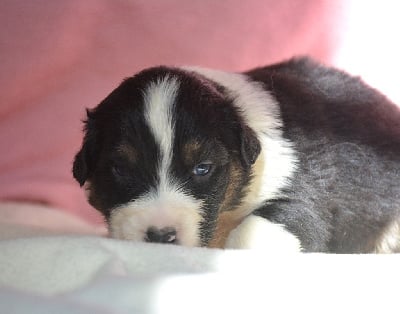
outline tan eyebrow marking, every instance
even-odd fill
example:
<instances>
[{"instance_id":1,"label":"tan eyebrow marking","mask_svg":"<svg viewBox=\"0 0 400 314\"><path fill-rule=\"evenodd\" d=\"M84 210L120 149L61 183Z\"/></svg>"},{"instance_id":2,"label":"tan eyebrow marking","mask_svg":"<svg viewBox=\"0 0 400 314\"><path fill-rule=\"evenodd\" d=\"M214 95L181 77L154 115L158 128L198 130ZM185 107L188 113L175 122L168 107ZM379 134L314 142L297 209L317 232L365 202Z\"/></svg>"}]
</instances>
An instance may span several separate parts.
<instances>
[{"instance_id":1,"label":"tan eyebrow marking","mask_svg":"<svg viewBox=\"0 0 400 314\"><path fill-rule=\"evenodd\" d=\"M191 140L184 144L182 150L183 158L186 165L192 165L195 160L196 160L201 149L201 145L198 141L194 140Z\"/></svg>"},{"instance_id":2,"label":"tan eyebrow marking","mask_svg":"<svg viewBox=\"0 0 400 314\"><path fill-rule=\"evenodd\" d=\"M137 154L137 152L134 147L128 144L122 144L118 146L117 151L125 157L131 162L136 162L138 157Z\"/></svg>"}]
</instances>

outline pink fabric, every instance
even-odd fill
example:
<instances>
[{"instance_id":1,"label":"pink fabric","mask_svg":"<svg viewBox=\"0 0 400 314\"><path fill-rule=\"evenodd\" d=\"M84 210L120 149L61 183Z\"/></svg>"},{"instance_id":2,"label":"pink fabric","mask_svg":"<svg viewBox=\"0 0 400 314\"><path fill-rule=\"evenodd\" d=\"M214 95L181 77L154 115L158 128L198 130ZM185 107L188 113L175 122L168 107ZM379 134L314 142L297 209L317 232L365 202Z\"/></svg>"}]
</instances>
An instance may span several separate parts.
<instances>
[{"instance_id":1,"label":"pink fabric","mask_svg":"<svg viewBox=\"0 0 400 314\"><path fill-rule=\"evenodd\" d=\"M1 62L0 81L1 88L0 107L0 199L28 201L33 201L55 206L94 222L101 222L100 216L87 204L82 191L71 175L72 159L80 146L82 135L81 130L85 107L93 107L111 91L122 79L145 67L161 64L177 65L190 64L229 70L242 70L302 54L308 54L324 61L331 60L335 46L340 38L341 1L241 0L217 1L213 0L193 1L176 0L160 1L156 0L118 1L63 1L41 0L37 1L7 0L0 3L0 58Z\"/></svg>"}]
</instances>

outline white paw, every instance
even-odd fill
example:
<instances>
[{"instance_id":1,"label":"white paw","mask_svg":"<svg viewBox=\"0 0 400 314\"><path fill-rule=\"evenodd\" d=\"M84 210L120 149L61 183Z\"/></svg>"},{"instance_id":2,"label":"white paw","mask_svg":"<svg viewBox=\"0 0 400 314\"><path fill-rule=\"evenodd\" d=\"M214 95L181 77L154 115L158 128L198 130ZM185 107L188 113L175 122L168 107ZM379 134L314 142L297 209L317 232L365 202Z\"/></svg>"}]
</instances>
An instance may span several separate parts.
<instances>
[{"instance_id":1,"label":"white paw","mask_svg":"<svg viewBox=\"0 0 400 314\"><path fill-rule=\"evenodd\" d=\"M280 253L301 252L301 247L300 242L297 237L292 234L281 225L275 224L261 217L252 215L244 220L241 224L230 233L225 244L225 248L244 249L254 249L273 252L271 253Z\"/></svg>"}]
</instances>

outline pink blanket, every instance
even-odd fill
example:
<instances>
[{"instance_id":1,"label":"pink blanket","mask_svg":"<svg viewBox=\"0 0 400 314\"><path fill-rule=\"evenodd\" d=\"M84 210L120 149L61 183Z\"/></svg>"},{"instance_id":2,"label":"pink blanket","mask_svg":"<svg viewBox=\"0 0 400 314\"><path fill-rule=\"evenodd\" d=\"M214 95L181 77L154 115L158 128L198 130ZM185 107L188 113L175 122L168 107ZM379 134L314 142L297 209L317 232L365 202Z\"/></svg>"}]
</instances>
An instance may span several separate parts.
<instances>
[{"instance_id":1,"label":"pink blanket","mask_svg":"<svg viewBox=\"0 0 400 314\"><path fill-rule=\"evenodd\" d=\"M87 205L83 193L72 179L71 170L73 156L80 146L82 125L80 120L84 118L85 107L94 107L124 78L145 67L161 64L179 65L190 64L229 70L241 70L269 63L300 54L309 54L322 61L331 62L343 38L342 23L345 19L343 1L238 0L220 1L211 0L197 1L169 0L165 1L150 0L128 1L63 1L41 0L32 2L26 1L3 1L0 5L0 58L2 66L0 73L1 96L0 103L0 200L31 201L54 206L93 222L101 222L99 215Z\"/></svg>"}]
</instances>

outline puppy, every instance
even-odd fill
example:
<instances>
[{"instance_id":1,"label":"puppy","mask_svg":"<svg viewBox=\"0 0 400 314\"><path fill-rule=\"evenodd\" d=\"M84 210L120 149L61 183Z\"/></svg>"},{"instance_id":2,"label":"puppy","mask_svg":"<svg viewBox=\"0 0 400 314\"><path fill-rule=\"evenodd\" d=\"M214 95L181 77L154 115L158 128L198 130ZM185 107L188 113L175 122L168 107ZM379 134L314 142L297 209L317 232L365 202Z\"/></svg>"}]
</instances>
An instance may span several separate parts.
<instances>
[{"instance_id":1,"label":"puppy","mask_svg":"<svg viewBox=\"0 0 400 314\"><path fill-rule=\"evenodd\" d=\"M297 58L288 61L238 74L199 68L154 67L127 79L93 110L88 110L82 147L74 159L73 176L87 192L89 202L105 216L112 237L129 240L197 246L238 248L257 248L272 252L326 252L345 253L394 252L400 249L400 110L382 95L358 79L338 70L323 66L307 58Z\"/></svg>"}]
</instances>

